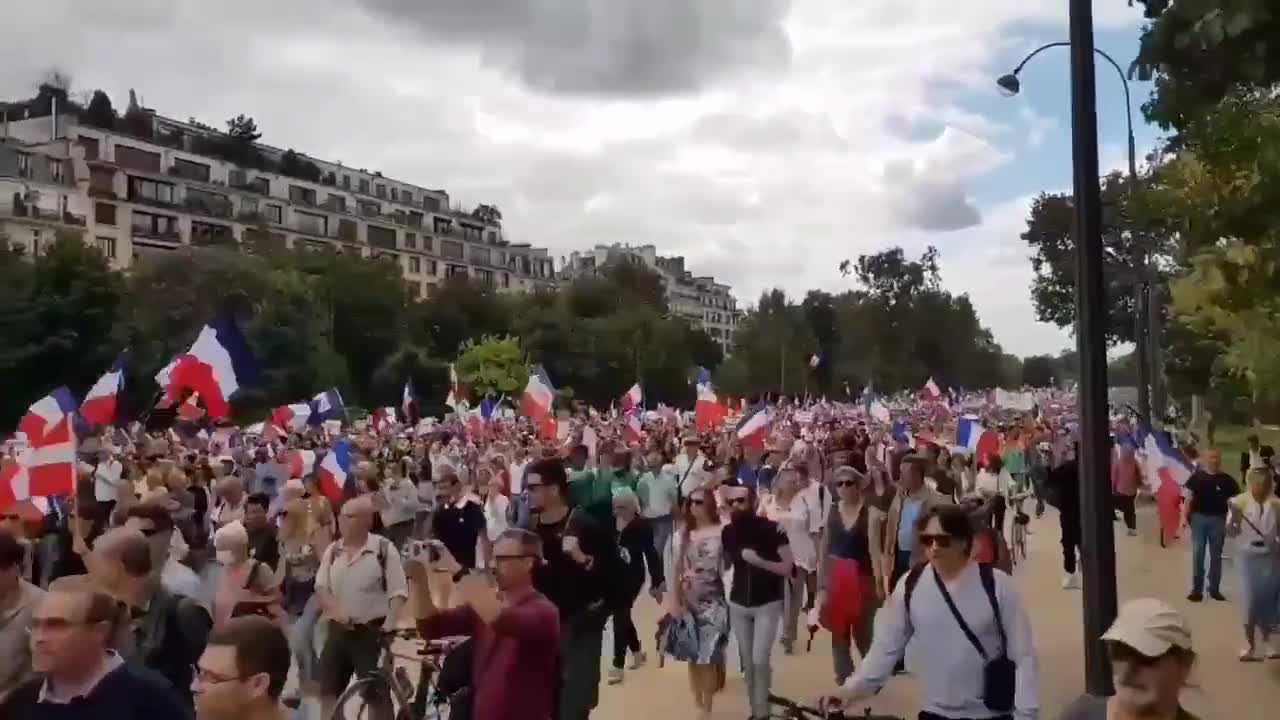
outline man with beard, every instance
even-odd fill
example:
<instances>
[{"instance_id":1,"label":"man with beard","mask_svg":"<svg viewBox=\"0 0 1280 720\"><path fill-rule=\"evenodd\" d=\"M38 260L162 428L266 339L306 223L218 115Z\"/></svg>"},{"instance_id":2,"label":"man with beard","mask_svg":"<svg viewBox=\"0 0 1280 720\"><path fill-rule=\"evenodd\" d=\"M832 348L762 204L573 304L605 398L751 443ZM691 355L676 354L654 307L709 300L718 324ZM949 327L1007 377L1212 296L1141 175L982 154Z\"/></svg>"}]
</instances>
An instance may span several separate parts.
<instances>
[{"instance_id":1,"label":"man with beard","mask_svg":"<svg viewBox=\"0 0 1280 720\"><path fill-rule=\"evenodd\" d=\"M1150 598L1138 598L1125 603L1112 626L1103 636L1111 660L1115 693L1109 698L1083 696L1061 716L1061 720L1196 720L1180 705L1179 694L1186 684L1195 659L1190 631L1184 618L1173 608L1162 601Z\"/></svg>"}]
</instances>

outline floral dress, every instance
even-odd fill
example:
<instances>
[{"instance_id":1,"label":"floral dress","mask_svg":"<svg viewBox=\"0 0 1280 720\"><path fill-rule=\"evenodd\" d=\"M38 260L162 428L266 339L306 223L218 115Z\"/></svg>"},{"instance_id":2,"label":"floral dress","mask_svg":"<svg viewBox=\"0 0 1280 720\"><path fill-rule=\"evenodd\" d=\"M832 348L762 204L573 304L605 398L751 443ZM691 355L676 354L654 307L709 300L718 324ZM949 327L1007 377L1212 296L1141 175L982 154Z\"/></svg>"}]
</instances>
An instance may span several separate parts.
<instances>
[{"instance_id":1,"label":"floral dress","mask_svg":"<svg viewBox=\"0 0 1280 720\"><path fill-rule=\"evenodd\" d=\"M689 612L697 631L697 658L685 658L697 664L723 664L729 629L728 607L723 576L724 563L721 539L722 526L714 525L692 531L688 537L688 547L683 547L682 534L675 539L673 553L684 553L683 573L679 579Z\"/></svg>"}]
</instances>

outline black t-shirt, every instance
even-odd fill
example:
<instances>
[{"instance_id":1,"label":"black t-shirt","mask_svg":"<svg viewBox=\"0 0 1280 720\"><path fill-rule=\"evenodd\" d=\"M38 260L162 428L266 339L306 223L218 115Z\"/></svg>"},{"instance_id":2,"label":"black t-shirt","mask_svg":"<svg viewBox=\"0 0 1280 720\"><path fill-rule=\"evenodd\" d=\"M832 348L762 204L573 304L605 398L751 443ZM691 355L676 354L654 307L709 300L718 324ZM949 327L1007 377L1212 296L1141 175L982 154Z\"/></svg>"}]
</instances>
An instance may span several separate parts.
<instances>
[{"instance_id":1,"label":"black t-shirt","mask_svg":"<svg viewBox=\"0 0 1280 720\"><path fill-rule=\"evenodd\" d=\"M249 557L271 568L272 571L276 570L279 562L279 545L275 528L269 526L254 530L248 532L249 540Z\"/></svg>"},{"instance_id":2,"label":"black t-shirt","mask_svg":"<svg viewBox=\"0 0 1280 720\"><path fill-rule=\"evenodd\" d=\"M588 513L576 509L556 523L543 523L535 516L532 520L532 529L541 539L545 562L535 567L533 578L535 588L550 600L558 609L562 618L570 617L605 599L609 580L617 565L618 549L612 535L602 529ZM567 533L577 538L581 552L592 559L590 568L581 565L563 551L563 538Z\"/></svg>"},{"instance_id":3,"label":"black t-shirt","mask_svg":"<svg viewBox=\"0 0 1280 720\"><path fill-rule=\"evenodd\" d=\"M460 506L456 503L450 502L438 508L432 518L432 536L443 544L462 567L472 569L476 567L476 558L477 544L481 533L485 532L486 522L482 507L470 499Z\"/></svg>"},{"instance_id":4,"label":"black t-shirt","mask_svg":"<svg viewBox=\"0 0 1280 720\"><path fill-rule=\"evenodd\" d=\"M763 561L781 561L780 549L789 545L785 532L774 522L762 516L750 515L727 524L722 532L723 550L732 562L734 569L729 601L742 607L758 607L784 598L784 578L771 572L749 564L741 557L744 549L753 549Z\"/></svg>"},{"instance_id":5,"label":"black t-shirt","mask_svg":"<svg viewBox=\"0 0 1280 720\"><path fill-rule=\"evenodd\" d=\"M1242 491L1234 478L1225 472L1210 474L1202 470L1196 470L1188 480L1186 486L1191 494L1189 512L1208 516L1225 517L1228 512L1228 501Z\"/></svg>"}]
</instances>

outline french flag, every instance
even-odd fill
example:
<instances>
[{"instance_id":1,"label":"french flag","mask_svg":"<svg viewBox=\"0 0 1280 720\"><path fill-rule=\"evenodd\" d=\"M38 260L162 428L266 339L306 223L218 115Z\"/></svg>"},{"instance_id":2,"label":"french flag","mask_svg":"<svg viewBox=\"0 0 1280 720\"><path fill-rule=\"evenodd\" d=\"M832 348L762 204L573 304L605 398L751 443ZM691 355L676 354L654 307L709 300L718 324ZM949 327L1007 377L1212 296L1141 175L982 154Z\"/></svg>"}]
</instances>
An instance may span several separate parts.
<instances>
[{"instance_id":1,"label":"french flag","mask_svg":"<svg viewBox=\"0 0 1280 720\"><path fill-rule=\"evenodd\" d=\"M521 414L539 421L551 414L555 395L555 390L543 367L539 365L533 368L529 375L528 381L521 399Z\"/></svg>"},{"instance_id":2,"label":"french flag","mask_svg":"<svg viewBox=\"0 0 1280 720\"><path fill-rule=\"evenodd\" d=\"M296 431L301 429L309 422L312 411L312 405L307 403L296 403L274 408L271 413L271 423L285 429Z\"/></svg>"},{"instance_id":3,"label":"french flag","mask_svg":"<svg viewBox=\"0 0 1280 720\"><path fill-rule=\"evenodd\" d=\"M34 442L15 459L0 467L0 510L33 498L60 495L70 495L74 493L77 473L76 438L73 427L73 417L66 413L62 418L43 427L39 442Z\"/></svg>"},{"instance_id":4,"label":"french flag","mask_svg":"<svg viewBox=\"0 0 1280 720\"><path fill-rule=\"evenodd\" d=\"M345 414L345 406L342 398L336 387L315 395L309 405L309 414L307 422L312 425L320 425L326 420L343 418Z\"/></svg>"},{"instance_id":5,"label":"french flag","mask_svg":"<svg viewBox=\"0 0 1280 720\"><path fill-rule=\"evenodd\" d=\"M774 420L773 412L767 404L760 403L740 419L736 429L736 436L743 446L748 448L763 449Z\"/></svg>"},{"instance_id":6,"label":"french flag","mask_svg":"<svg viewBox=\"0 0 1280 720\"><path fill-rule=\"evenodd\" d=\"M321 492L335 504L342 502L349 489L349 484L355 480L351 471L351 461L350 446L347 440L341 439L326 454L317 471L318 482Z\"/></svg>"},{"instance_id":7,"label":"french flag","mask_svg":"<svg viewBox=\"0 0 1280 720\"><path fill-rule=\"evenodd\" d=\"M641 443L642 437L642 425L639 408L636 408L625 414L625 422L623 428L623 440L628 445Z\"/></svg>"},{"instance_id":8,"label":"french flag","mask_svg":"<svg viewBox=\"0 0 1280 720\"><path fill-rule=\"evenodd\" d=\"M33 404L19 422L17 430L26 434L29 444L33 447L42 445L46 434L57 430L64 419L68 419L76 410L77 404L69 390L64 386L56 389L47 396Z\"/></svg>"},{"instance_id":9,"label":"french flag","mask_svg":"<svg viewBox=\"0 0 1280 720\"><path fill-rule=\"evenodd\" d=\"M1172 484L1179 488L1184 487L1194 471L1181 451L1172 445L1165 433L1154 433L1143 425L1137 430L1147 457L1145 465L1147 486L1153 495L1159 493L1162 487Z\"/></svg>"},{"instance_id":10,"label":"french flag","mask_svg":"<svg viewBox=\"0 0 1280 720\"><path fill-rule=\"evenodd\" d=\"M400 408L404 415L406 424L413 425L417 417L417 404L413 384L411 379L407 379L402 390L402 396Z\"/></svg>"},{"instance_id":11,"label":"french flag","mask_svg":"<svg viewBox=\"0 0 1280 720\"><path fill-rule=\"evenodd\" d=\"M968 451L975 458L984 459L994 454L998 454L1000 444L998 436L985 428L980 419L974 415L965 415L957 419L956 440L956 445Z\"/></svg>"},{"instance_id":12,"label":"french flag","mask_svg":"<svg viewBox=\"0 0 1280 720\"><path fill-rule=\"evenodd\" d=\"M932 377L929 377L922 390L923 396L927 399L937 401L943 399L943 392Z\"/></svg>"},{"instance_id":13,"label":"french flag","mask_svg":"<svg viewBox=\"0 0 1280 720\"><path fill-rule=\"evenodd\" d=\"M712 382L710 373L705 367L699 367L696 383L697 395L695 406L695 430L700 433L710 431L721 423L724 417L724 409L719 403Z\"/></svg>"},{"instance_id":14,"label":"french flag","mask_svg":"<svg viewBox=\"0 0 1280 720\"><path fill-rule=\"evenodd\" d=\"M314 472L316 467L316 454L313 450L297 449L289 451L287 457L291 478L301 478Z\"/></svg>"},{"instance_id":15,"label":"french flag","mask_svg":"<svg viewBox=\"0 0 1280 720\"><path fill-rule=\"evenodd\" d=\"M183 390L191 390L199 393L211 418L226 418L230 412L230 402L242 386L252 382L256 373L256 363L242 335L231 318L224 315L203 328L187 353L180 355L167 369L167 382L164 387L171 400L175 400Z\"/></svg>"},{"instance_id":16,"label":"french flag","mask_svg":"<svg viewBox=\"0 0 1280 720\"><path fill-rule=\"evenodd\" d=\"M87 393L78 412L86 422L97 425L110 425L114 423L119 405L118 396L124 386L124 366L126 354L121 353L107 372L100 377Z\"/></svg>"},{"instance_id":17,"label":"french flag","mask_svg":"<svg viewBox=\"0 0 1280 720\"><path fill-rule=\"evenodd\" d=\"M640 407L643 402L643 392L640 384L637 382L621 397L621 408L623 413L627 413L636 408Z\"/></svg>"}]
</instances>

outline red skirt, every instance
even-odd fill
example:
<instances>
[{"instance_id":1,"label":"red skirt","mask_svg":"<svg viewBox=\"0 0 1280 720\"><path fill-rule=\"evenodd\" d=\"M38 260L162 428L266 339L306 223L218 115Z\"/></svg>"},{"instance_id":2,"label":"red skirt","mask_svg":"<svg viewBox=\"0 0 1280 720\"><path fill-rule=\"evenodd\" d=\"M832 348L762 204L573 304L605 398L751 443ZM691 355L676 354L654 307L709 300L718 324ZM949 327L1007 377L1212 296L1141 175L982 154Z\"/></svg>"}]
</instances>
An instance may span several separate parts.
<instances>
[{"instance_id":1,"label":"red skirt","mask_svg":"<svg viewBox=\"0 0 1280 720\"><path fill-rule=\"evenodd\" d=\"M819 611L819 621L823 627L834 633L846 633L857 627L868 604L869 593L874 593L873 579L862 574L859 561L850 559L830 558L830 574L827 584L827 596L824 605Z\"/></svg>"}]
</instances>

